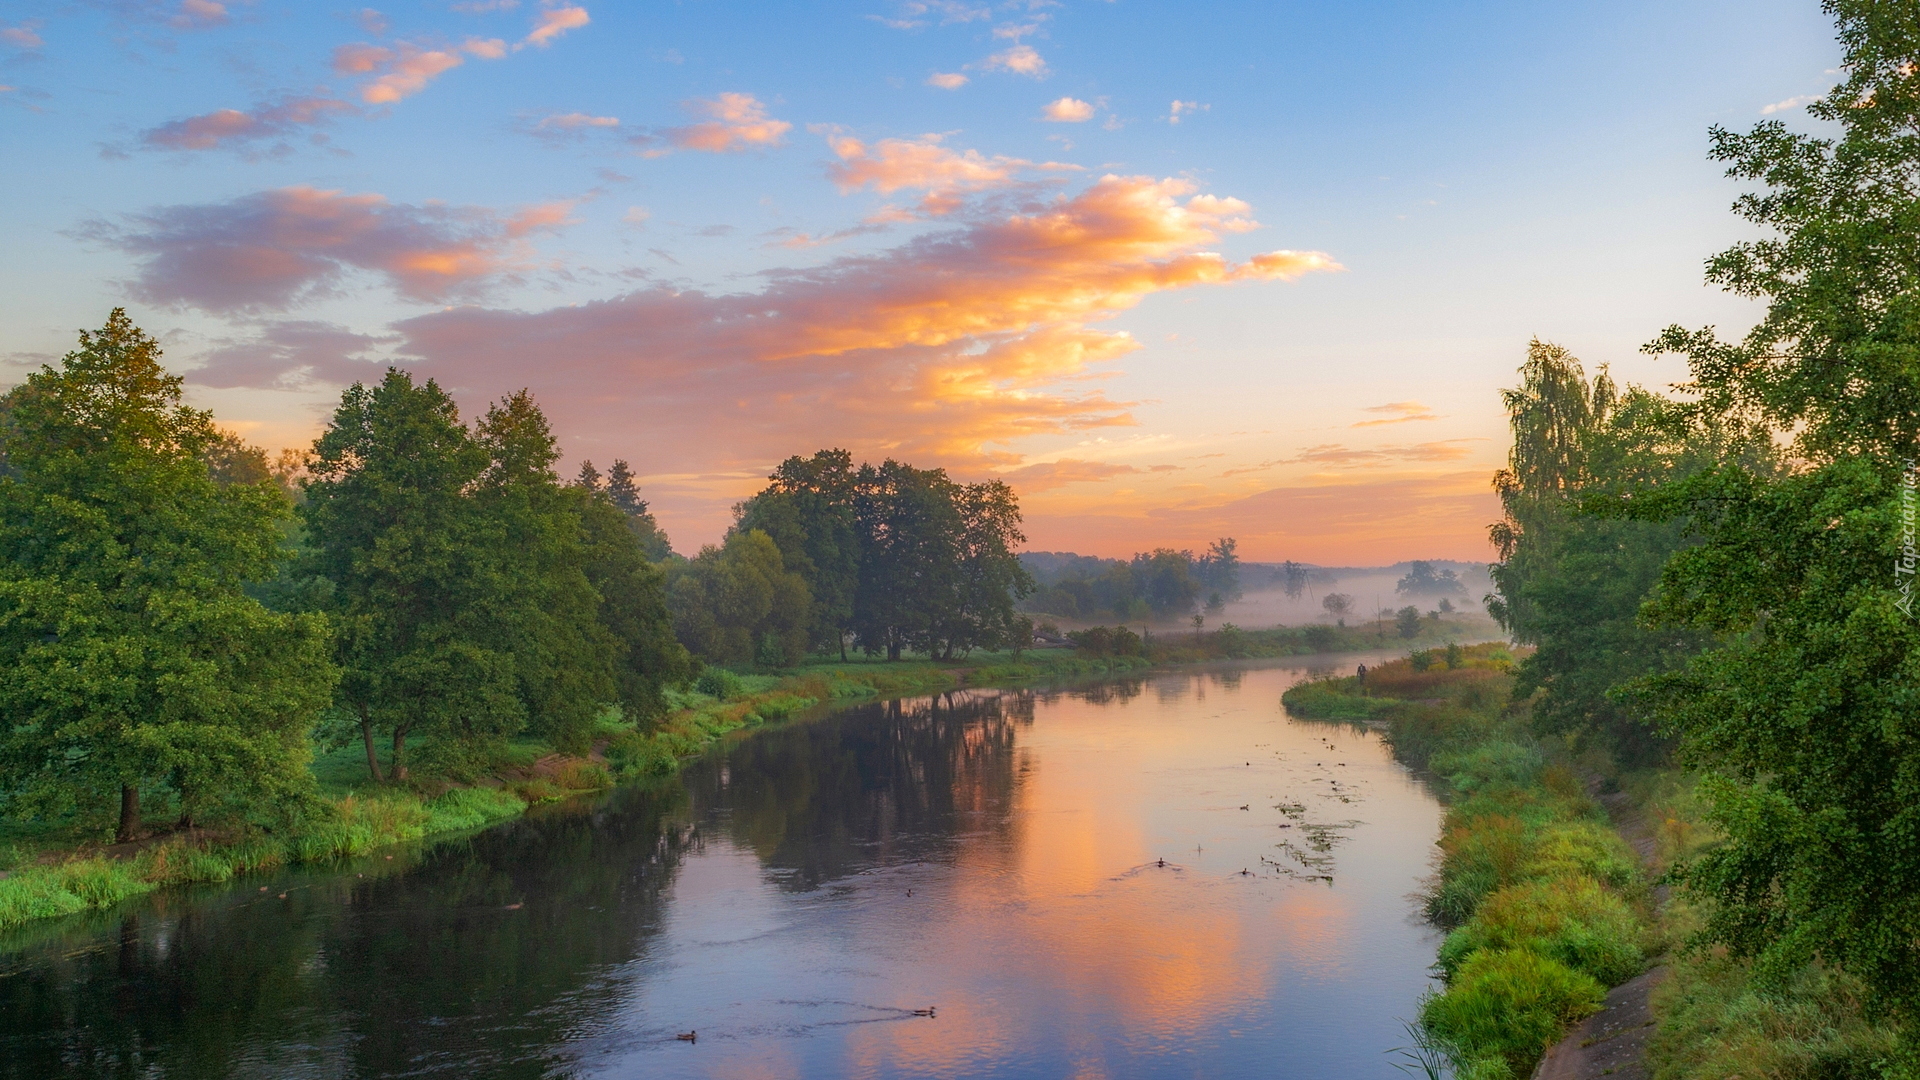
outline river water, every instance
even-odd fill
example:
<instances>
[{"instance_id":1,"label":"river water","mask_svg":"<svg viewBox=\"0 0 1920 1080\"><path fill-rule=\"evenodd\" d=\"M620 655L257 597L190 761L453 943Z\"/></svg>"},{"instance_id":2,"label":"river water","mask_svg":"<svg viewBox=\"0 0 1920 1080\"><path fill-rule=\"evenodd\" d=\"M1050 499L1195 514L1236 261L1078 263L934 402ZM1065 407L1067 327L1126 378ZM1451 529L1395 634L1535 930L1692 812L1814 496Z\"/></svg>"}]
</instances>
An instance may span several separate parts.
<instances>
[{"instance_id":1,"label":"river water","mask_svg":"<svg viewBox=\"0 0 1920 1080\"><path fill-rule=\"evenodd\" d=\"M1305 667L1158 674L1058 692L970 692L852 707L729 741L661 792L632 789L547 809L464 839L204 889L168 891L101 914L0 936L0 1076L12 1078L709 1077L1357 1078L1386 1076L1428 979L1436 941L1409 899L1429 870L1441 809L1371 731L1288 719L1278 699Z\"/></svg>"}]
</instances>

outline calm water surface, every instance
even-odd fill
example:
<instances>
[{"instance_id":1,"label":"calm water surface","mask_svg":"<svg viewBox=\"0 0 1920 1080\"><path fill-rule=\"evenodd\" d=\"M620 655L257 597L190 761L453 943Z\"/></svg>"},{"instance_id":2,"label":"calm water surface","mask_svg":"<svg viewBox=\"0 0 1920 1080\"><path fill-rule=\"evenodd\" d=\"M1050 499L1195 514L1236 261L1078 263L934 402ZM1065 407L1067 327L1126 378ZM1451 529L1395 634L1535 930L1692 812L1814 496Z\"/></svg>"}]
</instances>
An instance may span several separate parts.
<instances>
[{"instance_id":1,"label":"calm water surface","mask_svg":"<svg viewBox=\"0 0 1920 1080\"><path fill-rule=\"evenodd\" d=\"M227 1077L1295 1077L1316 1080L1393 1076L1389 1056L1427 983L1435 942L1408 899L1428 870L1441 809L1371 732L1287 719L1278 698L1305 670L1274 668L1170 675L1056 693L975 692L858 707L729 742L664 792L619 791L597 801L554 807L465 840L221 887L154 896L90 920L30 928L0 940L0 1076Z\"/></svg>"}]
</instances>

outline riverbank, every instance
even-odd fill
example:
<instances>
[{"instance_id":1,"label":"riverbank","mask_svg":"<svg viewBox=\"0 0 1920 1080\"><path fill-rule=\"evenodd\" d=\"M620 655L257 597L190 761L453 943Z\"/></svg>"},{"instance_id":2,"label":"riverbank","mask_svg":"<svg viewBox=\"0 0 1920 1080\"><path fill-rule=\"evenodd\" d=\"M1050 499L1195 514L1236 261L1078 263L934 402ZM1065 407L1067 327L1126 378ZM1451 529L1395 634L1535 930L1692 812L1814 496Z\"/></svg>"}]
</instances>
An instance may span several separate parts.
<instances>
[{"instance_id":1,"label":"riverbank","mask_svg":"<svg viewBox=\"0 0 1920 1080\"><path fill-rule=\"evenodd\" d=\"M1525 706L1509 704L1510 682L1498 646L1461 649L1450 666L1444 652L1427 653L1424 672L1407 658L1369 670L1364 688L1353 676L1301 684L1283 697L1291 713L1304 718L1382 725L1399 758L1436 776L1450 805L1440 841L1441 867L1424 899L1429 918L1449 931L1437 958L1447 989L1427 1000L1419 1016L1420 1053L1461 1080L1527 1077L1552 1047L1556 1079L1643 1076L1655 1080L1826 1080L1895 1076L1896 1032L1888 1023L1869 1020L1858 983L1815 962L1770 980L1719 948L1688 948L1705 915L1686 895L1655 887L1667 871L1717 840L1692 776L1674 768L1622 770L1598 747L1576 754L1557 742L1535 740L1527 731Z\"/></svg>"},{"instance_id":2,"label":"riverbank","mask_svg":"<svg viewBox=\"0 0 1920 1080\"><path fill-rule=\"evenodd\" d=\"M376 783L367 777L364 754L357 746L343 747L313 762L319 793L312 812L283 836L258 829L193 829L153 835L129 844L77 843L57 834L12 835L2 845L6 862L0 872L0 931L26 922L103 909L166 886L215 882L290 865L356 856L395 845L464 833L521 815L533 806L604 789L616 783L664 779L676 773L682 762L734 732L789 717L813 708L858 700L939 693L964 687L1017 686L1105 677L1163 666L1140 656L1097 657L1055 649L1016 656L989 654L951 663L930 661L817 663L785 675L739 675L713 667L693 689L669 692L671 712L646 732L611 719L602 725L587 756L565 755L533 742L513 744L488 775L463 781L422 775L404 784Z\"/></svg>"},{"instance_id":3,"label":"riverbank","mask_svg":"<svg viewBox=\"0 0 1920 1080\"><path fill-rule=\"evenodd\" d=\"M1601 1009L1607 989L1640 975L1648 956L1663 951L1655 930L1648 880L1635 853L1609 824L1605 812L1568 764L1548 759L1509 707L1512 656L1503 647L1491 644L1429 653L1376 666L1365 675L1301 684L1282 698L1297 717L1383 724L1397 757L1440 778L1449 805L1439 844L1442 862L1423 900L1428 918L1448 931L1436 960L1446 988L1426 999L1419 1013L1422 1050L1436 1067L1442 1057L1459 1080L1511 1080L1529 1075L1544 1053L1571 1025Z\"/></svg>"}]
</instances>

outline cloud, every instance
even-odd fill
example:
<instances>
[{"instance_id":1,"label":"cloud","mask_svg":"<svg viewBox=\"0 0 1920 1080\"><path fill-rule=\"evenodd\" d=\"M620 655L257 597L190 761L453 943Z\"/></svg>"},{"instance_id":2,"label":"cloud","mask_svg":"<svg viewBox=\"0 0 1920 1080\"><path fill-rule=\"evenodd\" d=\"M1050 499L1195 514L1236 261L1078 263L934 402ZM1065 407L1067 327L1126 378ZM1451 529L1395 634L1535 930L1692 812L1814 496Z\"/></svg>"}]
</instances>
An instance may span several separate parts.
<instances>
[{"instance_id":1,"label":"cloud","mask_svg":"<svg viewBox=\"0 0 1920 1080\"><path fill-rule=\"evenodd\" d=\"M997 156L989 158L974 150L956 151L941 145L942 136L928 135L915 139L883 139L873 144L827 129L828 145L841 160L828 166L828 175L844 194L868 187L884 195L904 189L925 190L931 194L925 209L932 213L948 212L959 205L950 195L961 192L973 192L1012 184L1016 170L1032 164L1024 160Z\"/></svg>"},{"instance_id":2,"label":"cloud","mask_svg":"<svg viewBox=\"0 0 1920 1080\"><path fill-rule=\"evenodd\" d=\"M610 130L620 127L619 118L610 116L597 116L580 112L546 115L524 130L529 134L555 144L577 139L594 130Z\"/></svg>"},{"instance_id":3,"label":"cloud","mask_svg":"<svg viewBox=\"0 0 1920 1080\"><path fill-rule=\"evenodd\" d=\"M221 25L228 21L229 13L224 5L213 0L181 0L175 14L168 20L170 24L182 29L195 29Z\"/></svg>"},{"instance_id":4,"label":"cloud","mask_svg":"<svg viewBox=\"0 0 1920 1080\"><path fill-rule=\"evenodd\" d=\"M1020 24L1004 24L991 31L994 38L1011 41L1017 44L1025 37L1039 33L1042 29L1042 24L1049 17L1043 14L1031 22Z\"/></svg>"},{"instance_id":5,"label":"cloud","mask_svg":"<svg viewBox=\"0 0 1920 1080\"><path fill-rule=\"evenodd\" d=\"M652 216L651 211L644 207L635 205L628 208L621 219L624 223L637 226L643 226Z\"/></svg>"},{"instance_id":6,"label":"cloud","mask_svg":"<svg viewBox=\"0 0 1920 1080\"><path fill-rule=\"evenodd\" d=\"M526 265L525 237L564 225L572 203L544 204L504 218L488 209L394 204L377 194L353 195L301 186L256 193L220 203L161 207L133 217L124 228L95 221L77 233L134 255L140 266L132 291L143 299L225 313L285 309L333 290L351 270L378 273L404 297L425 302L476 294L491 278Z\"/></svg>"},{"instance_id":7,"label":"cloud","mask_svg":"<svg viewBox=\"0 0 1920 1080\"><path fill-rule=\"evenodd\" d=\"M221 148L234 149L252 145L264 140L290 137L301 129L322 124L334 116L358 111L350 103L325 97L285 97L275 103L259 105L250 110L224 109L163 124L142 133L139 140L144 147L156 150L191 151Z\"/></svg>"},{"instance_id":8,"label":"cloud","mask_svg":"<svg viewBox=\"0 0 1920 1080\"><path fill-rule=\"evenodd\" d=\"M1083 122L1091 119L1095 111L1095 105L1069 96L1060 98L1046 105L1043 111L1043 119L1052 122Z\"/></svg>"},{"instance_id":9,"label":"cloud","mask_svg":"<svg viewBox=\"0 0 1920 1080\"><path fill-rule=\"evenodd\" d=\"M482 59L496 60L505 57L508 51L506 43L500 38L483 39L476 37L469 37L461 45L462 51Z\"/></svg>"},{"instance_id":10,"label":"cloud","mask_svg":"<svg viewBox=\"0 0 1920 1080\"><path fill-rule=\"evenodd\" d=\"M450 5L451 10L465 14L484 14L512 10L518 7L519 0L460 0Z\"/></svg>"},{"instance_id":11,"label":"cloud","mask_svg":"<svg viewBox=\"0 0 1920 1080\"><path fill-rule=\"evenodd\" d=\"M472 396L532 385L578 452L596 456L642 428L657 449L651 471L757 471L797 448L827 445L977 467L1017 464L1006 444L1026 437L1129 423L1127 403L1109 399L1086 381L1140 345L1126 332L1095 327L1157 292L1246 281L1282 280L1339 267L1321 252L1277 252L1236 264L1207 249L1219 241L1218 219L1185 180L1106 176L1076 195L1059 197L1020 213L967 215L958 225L876 254L845 257L814 267L769 273L760 289L728 295L657 285L599 301L533 312L456 306L396 324L419 369ZM739 490L713 495L715 532ZM718 445L711 434L722 426L729 435Z\"/></svg>"},{"instance_id":12,"label":"cloud","mask_svg":"<svg viewBox=\"0 0 1920 1080\"><path fill-rule=\"evenodd\" d=\"M1004 70L1038 79L1043 78L1049 73L1046 62L1031 46L1018 45L1003 52L990 56L978 65L985 71Z\"/></svg>"},{"instance_id":13,"label":"cloud","mask_svg":"<svg viewBox=\"0 0 1920 1080\"><path fill-rule=\"evenodd\" d=\"M942 73L936 72L926 80L926 84L932 86L943 89L952 90L965 86L970 80L966 75L958 73Z\"/></svg>"},{"instance_id":14,"label":"cloud","mask_svg":"<svg viewBox=\"0 0 1920 1080\"><path fill-rule=\"evenodd\" d=\"M958 0L913 0L899 5L899 17L871 16L867 17L893 29L906 30L920 29L930 24L929 16L936 16L940 25L961 24L992 18L992 9L987 6L962 2Z\"/></svg>"},{"instance_id":15,"label":"cloud","mask_svg":"<svg viewBox=\"0 0 1920 1080\"><path fill-rule=\"evenodd\" d=\"M664 134L676 148L716 153L779 145L792 124L767 117L764 104L750 94L727 92L710 101L686 102L686 108L693 113L710 117L707 121L687 126L667 129Z\"/></svg>"},{"instance_id":16,"label":"cloud","mask_svg":"<svg viewBox=\"0 0 1920 1080\"><path fill-rule=\"evenodd\" d=\"M33 50L41 48L44 44L44 40L37 32L39 27L44 25L44 20L36 18L25 20L18 24L11 26L0 25L0 42L25 50Z\"/></svg>"},{"instance_id":17,"label":"cloud","mask_svg":"<svg viewBox=\"0 0 1920 1080\"><path fill-rule=\"evenodd\" d=\"M1265 464L1299 463L1349 467L1410 461L1439 462L1458 460L1472 455L1472 443L1487 441L1481 438L1464 438L1403 445L1355 449L1337 443L1325 444L1304 448L1299 456ZM1221 475L1255 471L1251 469L1237 469Z\"/></svg>"},{"instance_id":18,"label":"cloud","mask_svg":"<svg viewBox=\"0 0 1920 1080\"><path fill-rule=\"evenodd\" d=\"M1799 95L1761 107L1761 115L1769 115L1798 108L1821 99L1823 95Z\"/></svg>"},{"instance_id":19,"label":"cloud","mask_svg":"<svg viewBox=\"0 0 1920 1080\"><path fill-rule=\"evenodd\" d=\"M1172 102L1168 119L1168 124L1179 124L1184 116L1199 112L1205 112L1210 111L1211 105L1190 101L1182 101L1177 99Z\"/></svg>"},{"instance_id":20,"label":"cloud","mask_svg":"<svg viewBox=\"0 0 1920 1080\"><path fill-rule=\"evenodd\" d=\"M1416 421L1432 420L1441 418L1421 402L1411 401L1392 402L1379 406L1369 407L1363 411L1373 413L1384 414L1382 418L1358 421L1349 426L1357 428L1381 426Z\"/></svg>"},{"instance_id":21,"label":"cloud","mask_svg":"<svg viewBox=\"0 0 1920 1080\"><path fill-rule=\"evenodd\" d=\"M1114 476L1141 473L1149 471L1132 466L1068 459L1053 462L1032 464L999 473L998 478L1007 482L1023 494L1053 489L1075 483L1105 480Z\"/></svg>"},{"instance_id":22,"label":"cloud","mask_svg":"<svg viewBox=\"0 0 1920 1080\"><path fill-rule=\"evenodd\" d=\"M356 333L337 325L323 322L286 320L262 324L252 339L229 342L205 355L201 366L184 373L192 383L217 388L239 388L301 389L317 384L339 385L379 376L382 369L365 355L392 340Z\"/></svg>"},{"instance_id":23,"label":"cloud","mask_svg":"<svg viewBox=\"0 0 1920 1080\"><path fill-rule=\"evenodd\" d=\"M537 15L535 27L516 48L530 45L542 48L549 46L553 40L570 30L589 25L590 18L586 8L575 6L548 7Z\"/></svg>"},{"instance_id":24,"label":"cloud","mask_svg":"<svg viewBox=\"0 0 1920 1080\"><path fill-rule=\"evenodd\" d=\"M372 8L363 8L353 13L354 19L364 32L370 35L378 37L386 34L390 26L389 22L385 16L377 10Z\"/></svg>"}]
</instances>

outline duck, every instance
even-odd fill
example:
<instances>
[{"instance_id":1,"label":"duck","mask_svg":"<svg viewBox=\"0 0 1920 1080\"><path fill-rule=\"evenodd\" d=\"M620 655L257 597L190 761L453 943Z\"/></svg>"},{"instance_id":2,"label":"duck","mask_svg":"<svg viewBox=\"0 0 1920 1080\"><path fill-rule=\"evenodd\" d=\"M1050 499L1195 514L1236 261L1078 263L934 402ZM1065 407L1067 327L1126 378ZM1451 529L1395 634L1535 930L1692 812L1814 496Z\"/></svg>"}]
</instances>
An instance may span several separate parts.
<instances>
[{"instance_id":1,"label":"duck","mask_svg":"<svg viewBox=\"0 0 1920 1080\"><path fill-rule=\"evenodd\" d=\"M931 1017L935 1017L936 1008L931 1006L926 1008L913 1010L913 1015L918 1016Z\"/></svg>"},{"instance_id":2,"label":"duck","mask_svg":"<svg viewBox=\"0 0 1920 1080\"><path fill-rule=\"evenodd\" d=\"M693 1042L697 1041L697 1030L676 1034L675 1038L679 1041Z\"/></svg>"}]
</instances>

